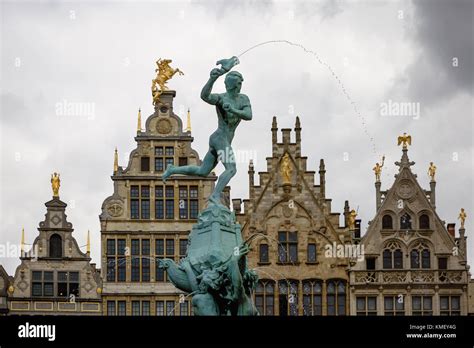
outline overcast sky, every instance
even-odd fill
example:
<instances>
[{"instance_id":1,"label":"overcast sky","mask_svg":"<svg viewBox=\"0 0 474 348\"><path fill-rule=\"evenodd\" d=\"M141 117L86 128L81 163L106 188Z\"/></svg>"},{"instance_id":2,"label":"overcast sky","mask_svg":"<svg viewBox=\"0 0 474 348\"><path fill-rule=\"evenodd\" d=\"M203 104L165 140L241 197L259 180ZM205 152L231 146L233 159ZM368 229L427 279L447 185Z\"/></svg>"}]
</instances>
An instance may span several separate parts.
<instances>
[{"instance_id":1,"label":"overcast sky","mask_svg":"<svg viewBox=\"0 0 474 348\"><path fill-rule=\"evenodd\" d=\"M327 196L333 199L333 211L342 212L345 199L357 210L365 228L375 214L374 165L384 153L386 157L382 178L382 190L390 187L398 168L392 163L400 159L401 150L396 144L397 136L406 131L414 138L408 157L417 163L412 168L424 188L429 189L427 170L430 160L437 165L437 212L445 222L456 222L461 206L468 212L467 229L470 265L474 265L473 202L473 1L291 1L259 2L200 1L146 2L0 2L1 16L0 225L0 243L19 243L23 225L27 243L32 243L46 211L44 203L51 199L50 175L54 170L61 173L61 199L68 203L67 214L79 245L85 245L87 229L91 231L93 262L100 262L100 227L98 218L103 200L112 193L113 149L118 146L121 166L126 166L128 153L135 148L136 120L137 109L141 106L144 119L153 112L150 89L157 57L170 58L186 75L172 79L168 86L177 91L175 110L184 120L186 108L191 108L194 141L193 146L202 158L207 148L209 134L216 128L215 110L200 100L199 93L216 61L236 55L257 44L270 40L288 40L316 53L323 63L301 48L283 43L263 45L244 54L237 68L245 78L242 90L251 100L254 117L251 122L242 122L235 136L234 149L253 155L257 172L266 170L265 157L271 155L271 119L276 114L279 127L293 127L296 115L300 116L302 127L302 153L308 157L308 169L317 171L320 158L324 158L326 165ZM233 198L248 198L247 163L241 160L236 177L231 182ZM419 105L419 113L408 115L384 115L382 110L389 102ZM91 108L63 116L58 110L66 102ZM19 263L17 257L0 259L10 275ZM217 81L216 91L224 91L223 81Z\"/></svg>"}]
</instances>

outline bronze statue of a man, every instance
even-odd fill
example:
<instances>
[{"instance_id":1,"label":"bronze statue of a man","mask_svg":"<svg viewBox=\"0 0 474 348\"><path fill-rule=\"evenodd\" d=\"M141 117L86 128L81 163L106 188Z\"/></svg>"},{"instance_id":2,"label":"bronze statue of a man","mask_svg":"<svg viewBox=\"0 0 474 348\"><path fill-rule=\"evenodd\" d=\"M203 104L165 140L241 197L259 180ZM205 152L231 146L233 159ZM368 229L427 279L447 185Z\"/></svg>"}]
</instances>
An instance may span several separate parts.
<instances>
[{"instance_id":1,"label":"bronze statue of a man","mask_svg":"<svg viewBox=\"0 0 474 348\"><path fill-rule=\"evenodd\" d=\"M170 176L176 174L194 175L206 177L216 166L220 160L224 166L226 170L220 175L214 190L208 200L216 204L220 204L221 193L230 180L236 173L236 166L234 154L231 146L235 131L241 120L252 120L252 114L251 105L248 97L240 92L242 86L243 78L239 72L235 71L229 72L231 68L239 63L237 57L233 57L229 59L219 60L216 65L221 65L221 68L215 68L211 70L209 79L201 91L201 99L211 105L215 105L218 118L218 129L209 137L209 149L200 166L177 166L169 165L162 177L164 182ZM218 78L226 73L225 82L226 93L220 94L211 93L213 85Z\"/></svg>"}]
</instances>

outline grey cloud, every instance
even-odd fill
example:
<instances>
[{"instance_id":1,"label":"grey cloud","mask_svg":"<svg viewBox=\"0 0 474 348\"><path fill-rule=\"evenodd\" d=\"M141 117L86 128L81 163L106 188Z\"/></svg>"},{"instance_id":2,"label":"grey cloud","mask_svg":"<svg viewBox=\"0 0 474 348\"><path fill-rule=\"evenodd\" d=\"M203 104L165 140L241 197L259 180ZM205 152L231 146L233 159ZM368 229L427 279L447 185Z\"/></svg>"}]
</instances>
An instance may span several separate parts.
<instances>
[{"instance_id":1,"label":"grey cloud","mask_svg":"<svg viewBox=\"0 0 474 348\"><path fill-rule=\"evenodd\" d=\"M474 2L468 0L436 1L414 0L413 30L406 33L415 43L414 52L419 51L413 63L406 69L404 77L406 81L398 80L396 86L400 89L406 89L406 93L412 100L416 100L426 104L441 102L454 96L458 91L473 94L473 78L474 68L473 64L474 44L472 37L474 29ZM458 59L459 66L453 67L453 59Z\"/></svg>"}]
</instances>

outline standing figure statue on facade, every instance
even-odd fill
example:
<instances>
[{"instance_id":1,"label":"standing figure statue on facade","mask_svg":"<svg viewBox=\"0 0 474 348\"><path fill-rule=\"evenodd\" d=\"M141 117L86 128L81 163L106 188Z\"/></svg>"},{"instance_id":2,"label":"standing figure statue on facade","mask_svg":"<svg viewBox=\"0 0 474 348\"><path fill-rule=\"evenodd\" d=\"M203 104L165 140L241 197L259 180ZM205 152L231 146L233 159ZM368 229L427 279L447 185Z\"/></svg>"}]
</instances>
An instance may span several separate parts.
<instances>
[{"instance_id":1,"label":"standing figure statue on facade","mask_svg":"<svg viewBox=\"0 0 474 348\"><path fill-rule=\"evenodd\" d=\"M230 180L236 173L236 165L233 150L231 146L235 131L241 120L252 120L252 114L251 105L248 97L240 92L242 86L243 78L239 72L233 71L228 71L239 62L236 56L229 59L220 60L216 63L222 67L212 69L209 80L204 86L201 92L201 98L209 104L215 105L218 119L218 129L209 137L209 149L203 160L201 166L182 166L178 167L169 165L162 177L164 182L170 176L175 174L196 175L206 177L217 165L220 160L226 169L219 177L218 181L209 201L216 204L220 204L221 193ZM225 82L226 93L220 94L211 93L214 83L218 78L226 73Z\"/></svg>"},{"instance_id":2,"label":"standing figure statue on facade","mask_svg":"<svg viewBox=\"0 0 474 348\"><path fill-rule=\"evenodd\" d=\"M240 61L235 57L216 62L222 67L212 69L209 79L201 91L201 98L209 104L215 105L218 119L218 129L209 137L209 149L200 166L189 165L185 166L168 166L162 177L164 182L171 176L176 174L193 175L205 177L221 162L226 169L219 177L214 190L208 199L208 206L200 212L197 223L193 227L190 234L186 256L177 264L171 259L159 259L159 266L166 269L170 281L179 289L191 295L194 315L254 315L258 314L252 300L252 292L258 280L257 273L247 268L248 243L242 240L241 227L236 221L234 213L221 203L221 192L236 173L236 165L232 145L234 133L241 120L252 120L252 113L249 97L240 93L243 80L242 75L235 71L228 72ZM211 94L215 80L227 73L225 80L226 94Z\"/></svg>"}]
</instances>

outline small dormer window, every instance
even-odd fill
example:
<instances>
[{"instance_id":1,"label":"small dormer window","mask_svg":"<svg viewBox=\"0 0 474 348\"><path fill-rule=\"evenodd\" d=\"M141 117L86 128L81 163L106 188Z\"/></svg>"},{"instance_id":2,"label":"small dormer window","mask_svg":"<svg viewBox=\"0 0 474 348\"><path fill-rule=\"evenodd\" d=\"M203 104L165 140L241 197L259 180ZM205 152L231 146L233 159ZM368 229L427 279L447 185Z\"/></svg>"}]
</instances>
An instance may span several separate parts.
<instances>
[{"instance_id":1,"label":"small dormer window","mask_svg":"<svg viewBox=\"0 0 474 348\"><path fill-rule=\"evenodd\" d=\"M55 258L60 258L63 256L62 245L62 240L61 236L57 234L53 234L50 238L49 243L49 256Z\"/></svg>"},{"instance_id":2,"label":"small dormer window","mask_svg":"<svg viewBox=\"0 0 474 348\"><path fill-rule=\"evenodd\" d=\"M412 222L411 217L407 212L400 217L400 229L405 230L411 230L412 228Z\"/></svg>"},{"instance_id":3,"label":"small dormer window","mask_svg":"<svg viewBox=\"0 0 474 348\"><path fill-rule=\"evenodd\" d=\"M386 229L390 230L393 229L393 223L392 218L391 216L387 214L388 215L384 215L382 219L382 229Z\"/></svg>"},{"instance_id":4,"label":"small dormer window","mask_svg":"<svg viewBox=\"0 0 474 348\"><path fill-rule=\"evenodd\" d=\"M425 214L424 214L419 217L419 228L422 229L429 229L430 227L430 223L429 216Z\"/></svg>"}]
</instances>

